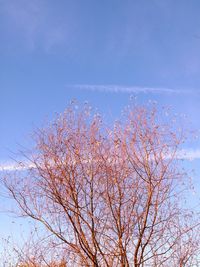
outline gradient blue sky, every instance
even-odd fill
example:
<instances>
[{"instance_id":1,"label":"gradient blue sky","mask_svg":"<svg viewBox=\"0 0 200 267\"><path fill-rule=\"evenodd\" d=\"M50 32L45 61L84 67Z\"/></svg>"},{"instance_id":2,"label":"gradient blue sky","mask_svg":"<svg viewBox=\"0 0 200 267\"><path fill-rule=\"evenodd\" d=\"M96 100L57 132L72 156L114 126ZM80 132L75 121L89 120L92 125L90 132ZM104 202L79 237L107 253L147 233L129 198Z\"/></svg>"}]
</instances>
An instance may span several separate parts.
<instances>
[{"instance_id":1,"label":"gradient blue sky","mask_svg":"<svg viewBox=\"0 0 200 267\"><path fill-rule=\"evenodd\" d=\"M29 145L29 135L34 127L41 125L46 117L51 118L55 112L63 111L71 99L75 98L82 102L87 100L105 114L117 115L124 106L128 104L130 95L137 95L140 102L149 99L157 100L160 105L171 105L174 112L186 114L194 129L200 130L200 0L194 0L108 0L62 0L58 1L50 0L0 0L0 107L1 121L0 160L3 164L9 160L13 153L19 148L18 144ZM196 170L196 179L198 180L200 157L200 141L190 147L195 159L190 165Z\"/></svg>"}]
</instances>

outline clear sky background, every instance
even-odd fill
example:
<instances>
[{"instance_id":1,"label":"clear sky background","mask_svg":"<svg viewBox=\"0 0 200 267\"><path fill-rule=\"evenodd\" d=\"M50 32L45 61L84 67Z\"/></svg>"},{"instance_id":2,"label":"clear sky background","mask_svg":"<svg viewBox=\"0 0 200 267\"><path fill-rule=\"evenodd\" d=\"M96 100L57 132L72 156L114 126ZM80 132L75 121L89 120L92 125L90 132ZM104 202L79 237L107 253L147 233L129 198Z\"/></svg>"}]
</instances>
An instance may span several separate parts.
<instances>
[{"instance_id":1,"label":"clear sky background","mask_svg":"<svg viewBox=\"0 0 200 267\"><path fill-rule=\"evenodd\" d=\"M102 113L117 116L122 108L129 103L130 95L136 95L140 102L150 99L158 101L159 105L170 105L175 112L186 114L191 125L196 130L200 130L200 0L194 0L100 0L62 0L58 1L50 0L0 0L0 109L1 121L0 144L0 164L8 164L12 156L19 148L18 144L29 145L29 135L34 127L41 125L46 117L52 118L54 113L63 111L71 99L75 98L81 102L88 101L94 106L98 108ZM185 164L195 169L195 177L198 186L200 167L200 141L193 145L187 145L193 161ZM5 219L0 221L1 230L5 228L9 220Z\"/></svg>"}]
</instances>

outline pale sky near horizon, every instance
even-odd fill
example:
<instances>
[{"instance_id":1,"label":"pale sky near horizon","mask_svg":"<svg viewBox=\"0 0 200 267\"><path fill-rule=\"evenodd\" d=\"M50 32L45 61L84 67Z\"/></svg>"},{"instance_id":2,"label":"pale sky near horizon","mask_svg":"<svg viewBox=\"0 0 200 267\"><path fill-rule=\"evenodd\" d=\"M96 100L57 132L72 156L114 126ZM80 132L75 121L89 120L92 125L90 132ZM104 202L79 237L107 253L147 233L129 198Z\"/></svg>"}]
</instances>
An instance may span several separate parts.
<instances>
[{"instance_id":1,"label":"pale sky near horizon","mask_svg":"<svg viewBox=\"0 0 200 267\"><path fill-rule=\"evenodd\" d=\"M0 0L0 103L1 125L0 152L0 163L7 163L19 148L18 144L28 145L29 135L35 127L40 126L47 117L51 119L55 112L62 112L73 97L81 102L88 101L106 115L118 116L122 108L128 104L131 95L136 95L140 102L144 102L149 99L156 100L159 105L170 105L173 111L187 116L194 130L200 130L200 0L137 0L62 0L58 1L48 0ZM196 179L199 179L200 147L200 141L193 146L187 145L196 160L190 163L196 172ZM5 222L1 221L0 225L4 228Z\"/></svg>"}]
</instances>

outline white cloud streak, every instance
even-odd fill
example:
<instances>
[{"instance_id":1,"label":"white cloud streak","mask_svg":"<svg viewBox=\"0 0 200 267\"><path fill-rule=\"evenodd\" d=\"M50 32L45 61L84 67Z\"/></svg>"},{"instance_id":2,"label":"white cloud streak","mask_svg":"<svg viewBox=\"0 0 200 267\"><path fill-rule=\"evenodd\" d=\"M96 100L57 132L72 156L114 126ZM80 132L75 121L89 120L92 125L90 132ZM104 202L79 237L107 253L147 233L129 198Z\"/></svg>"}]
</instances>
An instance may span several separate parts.
<instances>
[{"instance_id":1,"label":"white cloud streak","mask_svg":"<svg viewBox=\"0 0 200 267\"><path fill-rule=\"evenodd\" d=\"M2 163L4 164L0 164L0 172L15 171L22 171L27 170L35 167L34 166L33 164L26 164L23 162L22 162L18 164L11 164L7 163L9 164Z\"/></svg>"},{"instance_id":2,"label":"white cloud streak","mask_svg":"<svg viewBox=\"0 0 200 267\"><path fill-rule=\"evenodd\" d=\"M194 93L194 90L176 89L169 88L155 87L148 87L134 86L130 86L110 85L96 85L80 84L77 84L73 85L68 85L65 87L69 88L81 90L90 91L106 92L115 93L133 93L137 94L141 93L148 94L146 93L163 94L187 94Z\"/></svg>"},{"instance_id":3,"label":"white cloud streak","mask_svg":"<svg viewBox=\"0 0 200 267\"><path fill-rule=\"evenodd\" d=\"M176 158L180 160L192 161L195 160L200 160L200 149L183 149L179 151L178 150ZM7 171L7 172L14 171L23 171L36 167L32 164L29 164L22 162L19 164L15 164L17 165L11 164L0 164L0 172Z\"/></svg>"},{"instance_id":4,"label":"white cloud streak","mask_svg":"<svg viewBox=\"0 0 200 267\"><path fill-rule=\"evenodd\" d=\"M192 161L198 159L200 159L200 149L183 149L179 151L178 150L177 157L179 159L188 160Z\"/></svg>"}]
</instances>

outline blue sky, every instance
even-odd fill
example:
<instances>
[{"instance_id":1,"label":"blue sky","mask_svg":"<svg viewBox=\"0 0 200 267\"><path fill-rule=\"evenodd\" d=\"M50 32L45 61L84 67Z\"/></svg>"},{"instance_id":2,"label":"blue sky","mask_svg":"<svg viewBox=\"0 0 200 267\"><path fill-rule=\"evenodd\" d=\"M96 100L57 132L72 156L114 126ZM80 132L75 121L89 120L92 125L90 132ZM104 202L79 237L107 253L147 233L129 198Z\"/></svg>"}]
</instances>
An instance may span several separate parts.
<instances>
[{"instance_id":1,"label":"blue sky","mask_svg":"<svg viewBox=\"0 0 200 267\"><path fill-rule=\"evenodd\" d=\"M140 102L150 99L158 101L159 105L171 105L173 111L186 114L191 125L196 130L200 129L200 15L200 0L142 0L138 1L134 0L62 0L58 1L50 0L0 0L0 103L1 125L0 152L0 162L4 163L9 161L13 154L19 148L19 144L29 146L29 135L34 127L41 125L46 117L52 118L54 113L63 111L71 99L75 98L82 102L87 100L105 114L118 115L123 107L129 103L130 95L136 95ZM198 180L200 145L200 141L188 148L195 153L195 160L188 164L196 170L196 179Z\"/></svg>"},{"instance_id":2,"label":"blue sky","mask_svg":"<svg viewBox=\"0 0 200 267\"><path fill-rule=\"evenodd\" d=\"M71 85L104 85L109 89L110 85L125 87L142 87L160 88L160 94L149 92L139 94L141 98L156 98L164 104L170 104L178 110L186 113L198 128L198 123L200 96L200 19L199 14L200 2L196 0L187 1L157 0L142 0L138 1L130 0L97 1L93 0L62 0L57 3L52 0L7 0L0 0L0 58L0 88L1 92L0 105L0 110L2 121L2 128L0 144L0 160L9 157L9 150L15 149L17 143L21 144L34 125L39 125L46 116L51 116L54 111L62 112L71 98L76 98L82 101L88 100L106 112L108 108L115 110L128 103L129 95L121 90L117 93L100 92L94 88L93 92L84 87L80 90ZM180 91L183 93L162 93L162 87Z\"/></svg>"}]
</instances>

